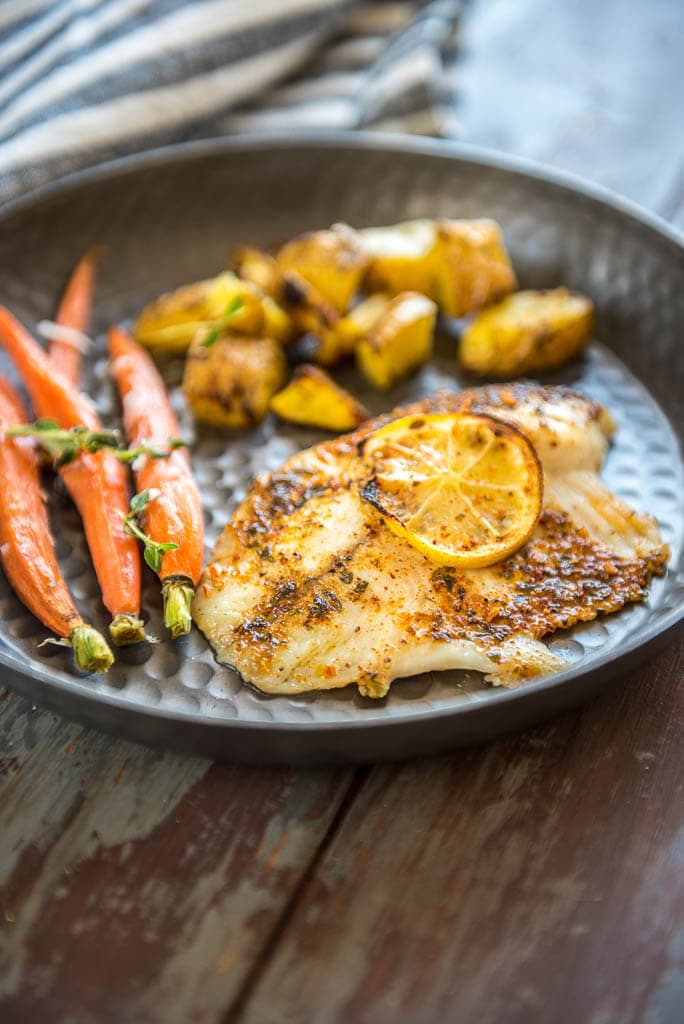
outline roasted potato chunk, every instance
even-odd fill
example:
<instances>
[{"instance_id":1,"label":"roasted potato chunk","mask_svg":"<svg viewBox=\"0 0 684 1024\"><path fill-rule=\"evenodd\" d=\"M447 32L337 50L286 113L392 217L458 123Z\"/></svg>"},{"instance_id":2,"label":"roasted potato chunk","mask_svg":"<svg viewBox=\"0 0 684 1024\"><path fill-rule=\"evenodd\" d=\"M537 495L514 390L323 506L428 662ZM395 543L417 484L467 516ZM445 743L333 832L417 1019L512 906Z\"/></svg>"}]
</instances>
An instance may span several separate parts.
<instances>
[{"instance_id":1,"label":"roasted potato chunk","mask_svg":"<svg viewBox=\"0 0 684 1024\"><path fill-rule=\"evenodd\" d=\"M261 291L272 298L278 298L282 274L274 257L262 250L251 247L242 247L233 254L233 267L240 278L248 281L254 285Z\"/></svg>"},{"instance_id":2,"label":"roasted potato chunk","mask_svg":"<svg viewBox=\"0 0 684 1024\"><path fill-rule=\"evenodd\" d=\"M271 399L271 409L281 418L293 423L339 432L352 430L370 416L368 412L349 392L338 386L322 369L306 364L297 368L290 383Z\"/></svg>"},{"instance_id":3,"label":"roasted potato chunk","mask_svg":"<svg viewBox=\"0 0 684 1024\"><path fill-rule=\"evenodd\" d=\"M498 224L490 220L416 220L389 227L364 229L359 233L370 255L370 262L366 278L367 287L395 295L404 290L417 291L437 302L441 310L451 317L459 317L505 295L515 287L515 277L506 251Z\"/></svg>"},{"instance_id":4,"label":"roasted potato chunk","mask_svg":"<svg viewBox=\"0 0 684 1024\"><path fill-rule=\"evenodd\" d=\"M366 299L354 308L344 317L338 319L330 326L320 326L317 333L307 332L304 339L306 346L307 357L320 365L328 367L337 364L346 358L354 355L356 344L390 302L389 295L374 295Z\"/></svg>"},{"instance_id":5,"label":"roasted potato chunk","mask_svg":"<svg viewBox=\"0 0 684 1024\"><path fill-rule=\"evenodd\" d=\"M431 356L437 306L425 296L414 292L404 292L390 300L357 343L356 355L359 368L370 383L380 390L386 390L425 363Z\"/></svg>"},{"instance_id":6,"label":"roasted potato chunk","mask_svg":"<svg viewBox=\"0 0 684 1024\"><path fill-rule=\"evenodd\" d=\"M436 247L434 255L436 300L441 310L449 317L460 317L507 295L516 287L515 275L508 256L499 225L494 220L439 220L436 225Z\"/></svg>"},{"instance_id":7,"label":"roasted potato chunk","mask_svg":"<svg viewBox=\"0 0 684 1024\"><path fill-rule=\"evenodd\" d=\"M248 247L238 249L234 256L234 263L236 271L241 280L248 282L260 296L264 314L263 331L264 335L286 343L291 339L295 328L289 316L282 307L281 300L283 282L281 273L273 257L264 251Z\"/></svg>"},{"instance_id":8,"label":"roasted potato chunk","mask_svg":"<svg viewBox=\"0 0 684 1024\"><path fill-rule=\"evenodd\" d=\"M272 338L284 344L288 343L292 337L295 329L291 319L281 305L269 296L264 294L261 298L263 321L262 331L264 336Z\"/></svg>"},{"instance_id":9,"label":"roasted potato chunk","mask_svg":"<svg viewBox=\"0 0 684 1024\"><path fill-rule=\"evenodd\" d=\"M305 233L285 244L278 252L276 259L279 268L285 274L295 272L313 287L339 314L346 312L360 285L368 260L365 249L357 232L346 225L338 224L327 230Z\"/></svg>"},{"instance_id":10,"label":"roasted potato chunk","mask_svg":"<svg viewBox=\"0 0 684 1024\"><path fill-rule=\"evenodd\" d=\"M509 377L538 372L557 367L575 356L585 344L592 326L593 306L589 299L564 288L548 291L520 291L479 313L465 331L461 340L460 359L463 367L478 376Z\"/></svg>"},{"instance_id":11,"label":"roasted potato chunk","mask_svg":"<svg viewBox=\"0 0 684 1024\"><path fill-rule=\"evenodd\" d=\"M381 315L388 307L390 300L390 296L384 293L377 293L369 296L352 309L340 322L339 329L348 339L357 340L365 335L373 326Z\"/></svg>"},{"instance_id":12,"label":"roasted potato chunk","mask_svg":"<svg viewBox=\"0 0 684 1024\"><path fill-rule=\"evenodd\" d=\"M340 361L349 347L342 336L338 336L339 315L335 308L307 281L295 270L283 275L281 294L283 304L293 326L294 333L300 336L307 335L316 341L312 357L322 365L330 366Z\"/></svg>"},{"instance_id":13,"label":"roasted potato chunk","mask_svg":"<svg viewBox=\"0 0 684 1024\"><path fill-rule=\"evenodd\" d=\"M225 335L212 342L212 334L200 332L192 345L186 361L183 382L184 395L197 421L218 427L245 428L258 424L267 413L271 398L284 384L287 372L286 361L282 348L273 338L250 338Z\"/></svg>"},{"instance_id":14,"label":"roasted potato chunk","mask_svg":"<svg viewBox=\"0 0 684 1024\"><path fill-rule=\"evenodd\" d=\"M295 356L295 362L310 361L324 367L332 367L337 365L346 358L353 356L357 338L348 336L342 329L342 320L336 326L330 329L322 329L318 333L306 332L300 336L297 343L288 351Z\"/></svg>"},{"instance_id":15,"label":"roasted potato chunk","mask_svg":"<svg viewBox=\"0 0 684 1024\"><path fill-rule=\"evenodd\" d=\"M362 229L359 234L370 257L366 275L366 285L369 291L383 291L393 295L409 290L417 291L432 299L436 299L435 267L434 262L436 247L436 230L434 221L423 219L406 222L391 226Z\"/></svg>"},{"instance_id":16,"label":"roasted potato chunk","mask_svg":"<svg viewBox=\"0 0 684 1024\"><path fill-rule=\"evenodd\" d=\"M302 333L309 331L319 334L322 330L334 327L338 322L340 318L336 310L319 291L296 271L290 271L283 275L281 291L281 300L287 312L291 317L296 327Z\"/></svg>"},{"instance_id":17,"label":"roasted potato chunk","mask_svg":"<svg viewBox=\"0 0 684 1024\"><path fill-rule=\"evenodd\" d=\"M227 271L211 279L193 283L161 296L142 311L133 328L135 340L160 355L178 355L184 353L199 330L208 327L230 327L232 332L255 336L264 330L265 313L261 294L248 282L242 281Z\"/></svg>"}]
</instances>

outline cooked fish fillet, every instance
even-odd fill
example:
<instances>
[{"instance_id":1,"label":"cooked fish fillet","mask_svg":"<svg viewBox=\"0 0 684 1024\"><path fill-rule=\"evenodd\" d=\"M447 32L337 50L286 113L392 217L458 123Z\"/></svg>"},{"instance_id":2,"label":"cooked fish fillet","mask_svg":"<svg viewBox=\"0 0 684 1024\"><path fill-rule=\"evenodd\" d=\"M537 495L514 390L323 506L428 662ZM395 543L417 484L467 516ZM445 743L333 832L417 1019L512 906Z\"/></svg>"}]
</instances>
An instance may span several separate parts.
<instances>
[{"instance_id":1,"label":"cooked fish fillet","mask_svg":"<svg viewBox=\"0 0 684 1024\"><path fill-rule=\"evenodd\" d=\"M222 660L235 668L245 680L266 692L286 694L357 684L364 696L383 697L393 679L426 671L467 668L482 671L491 683L511 686L564 665L540 640L544 635L644 598L652 575L662 573L668 554L654 518L633 511L607 489L598 476L614 427L610 415L599 405L566 389L519 384L439 394L362 426L354 433L317 445L290 458L278 471L256 478L248 495L220 537L200 583L194 605L194 618ZM544 470L544 507L538 526L525 547L496 566L465 571L438 566L391 532L358 492L367 472L358 448L363 438L392 417L420 412L454 412L463 408L499 416L520 427L535 446Z\"/></svg>"}]
</instances>

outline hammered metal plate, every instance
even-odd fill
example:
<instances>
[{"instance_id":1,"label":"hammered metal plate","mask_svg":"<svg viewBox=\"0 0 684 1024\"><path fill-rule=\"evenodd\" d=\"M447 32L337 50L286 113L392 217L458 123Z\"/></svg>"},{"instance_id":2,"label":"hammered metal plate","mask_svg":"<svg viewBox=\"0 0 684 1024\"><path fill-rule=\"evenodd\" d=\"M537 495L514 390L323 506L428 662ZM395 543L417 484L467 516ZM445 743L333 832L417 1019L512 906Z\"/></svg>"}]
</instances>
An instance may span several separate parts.
<instances>
[{"instance_id":1,"label":"hammered metal plate","mask_svg":"<svg viewBox=\"0 0 684 1024\"><path fill-rule=\"evenodd\" d=\"M97 328L133 316L147 299L175 285L213 273L237 242L269 243L339 219L361 226L420 216L491 216L501 221L522 286L568 285L587 292L598 305L596 339L585 358L544 380L570 384L609 406L620 426L603 474L610 487L634 507L656 514L673 555L669 573L654 584L648 601L554 637L549 645L568 659L568 671L512 692L486 687L477 673L430 673L395 683L388 698L377 703L359 697L354 688L293 698L261 696L215 660L201 634L122 650L108 676L98 680L74 676L66 651L37 647L47 633L21 605L0 576L0 661L8 684L69 715L152 742L171 743L215 755L257 761L367 760L435 751L524 725L585 698L628 664L635 664L682 616L684 604L684 474L676 431L681 434L684 361L679 338L684 317L684 253L677 240L634 212L501 160L433 142L332 139L238 141L180 148L82 175L7 210L0 219L0 298L30 325L50 315L70 265L88 245L106 244L97 297ZM208 543L212 543L256 472L274 468L293 452L325 436L269 421L250 434L232 435L202 430L195 436L194 464L206 508ZM63 493L51 489L51 515L60 563L85 616L105 628L106 620L76 514ZM443 387L461 387L453 338L442 335L432 364L386 397L367 392L352 369L341 376L375 413ZM117 412L100 333L88 383L105 420L116 423ZM143 603L150 633L162 637L159 589L151 575L144 580ZM171 385L177 377L178 365L165 368ZM184 430L192 436L192 424L183 416Z\"/></svg>"}]
</instances>

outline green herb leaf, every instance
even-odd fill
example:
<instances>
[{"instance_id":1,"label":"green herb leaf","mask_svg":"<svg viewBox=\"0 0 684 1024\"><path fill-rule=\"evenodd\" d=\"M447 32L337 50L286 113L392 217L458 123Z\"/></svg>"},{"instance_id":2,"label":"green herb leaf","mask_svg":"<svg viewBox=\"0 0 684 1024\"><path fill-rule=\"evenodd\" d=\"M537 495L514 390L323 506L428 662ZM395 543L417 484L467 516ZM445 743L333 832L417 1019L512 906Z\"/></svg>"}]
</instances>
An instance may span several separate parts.
<instances>
[{"instance_id":1,"label":"green herb leaf","mask_svg":"<svg viewBox=\"0 0 684 1024\"><path fill-rule=\"evenodd\" d=\"M168 448L158 448L147 445L141 445L136 448L117 450L115 453L120 460L126 464L131 463L144 456L156 459L168 458L173 451L186 446L186 442L180 439L171 439L168 443Z\"/></svg>"},{"instance_id":2,"label":"green herb leaf","mask_svg":"<svg viewBox=\"0 0 684 1024\"><path fill-rule=\"evenodd\" d=\"M157 573L161 571L163 555L166 551L178 549L178 544L171 542L159 543L155 543L149 540L145 545L144 552L144 559L150 568Z\"/></svg>"},{"instance_id":3,"label":"green herb leaf","mask_svg":"<svg viewBox=\"0 0 684 1024\"><path fill-rule=\"evenodd\" d=\"M151 569L157 573L161 571L164 552L178 549L178 544L171 542L156 542L143 531L136 520L138 516L144 512L150 503L156 499L161 492L157 489L147 489L133 496L130 502L129 512L126 516L120 513L124 522L125 530L143 543L144 547L143 555L146 563Z\"/></svg>"},{"instance_id":4,"label":"green herb leaf","mask_svg":"<svg viewBox=\"0 0 684 1024\"><path fill-rule=\"evenodd\" d=\"M243 308L244 303L240 296L236 295L228 304L222 317L215 326L210 329L201 343L203 347L207 348L212 346L218 339L225 328L229 326L228 321L238 312Z\"/></svg>"},{"instance_id":5,"label":"green herb leaf","mask_svg":"<svg viewBox=\"0 0 684 1024\"><path fill-rule=\"evenodd\" d=\"M130 514L136 516L145 510L150 502L157 498L160 492L158 489L147 489L134 495L130 502Z\"/></svg>"},{"instance_id":6,"label":"green herb leaf","mask_svg":"<svg viewBox=\"0 0 684 1024\"><path fill-rule=\"evenodd\" d=\"M214 327L208 331L205 337L201 343L203 347L207 348L212 346L218 339L221 332L221 327Z\"/></svg>"},{"instance_id":7,"label":"green herb leaf","mask_svg":"<svg viewBox=\"0 0 684 1024\"><path fill-rule=\"evenodd\" d=\"M157 548L157 547L150 544L145 544L144 551L144 559L147 564L154 572L158 573L161 571L162 559L162 554Z\"/></svg>"},{"instance_id":8,"label":"green herb leaf","mask_svg":"<svg viewBox=\"0 0 684 1024\"><path fill-rule=\"evenodd\" d=\"M135 449L124 448L118 431L105 429L95 431L79 426L68 429L60 428L55 421L38 419L33 423L10 428L5 431L7 436L21 436L33 438L52 459L57 469L73 461L83 451L93 453L103 451L109 452L125 463L129 463L144 455L148 455L153 458L167 458L174 449L184 446L184 442L179 439L170 439L168 448L162 449L143 444Z\"/></svg>"},{"instance_id":9,"label":"green herb leaf","mask_svg":"<svg viewBox=\"0 0 684 1024\"><path fill-rule=\"evenodd\" d=\"M93 452L105 449L118 449L121 442L119 434L115 431L104 430L100 431L92 431L80 426L69 429L60 428L53 420L38 420L32 424L24 424L10 428L5 432L9 436L20 436L29 437L37 441L41 448L49 454L57 468L74 460L81 451Z\"/></svg>"}]
</instances>

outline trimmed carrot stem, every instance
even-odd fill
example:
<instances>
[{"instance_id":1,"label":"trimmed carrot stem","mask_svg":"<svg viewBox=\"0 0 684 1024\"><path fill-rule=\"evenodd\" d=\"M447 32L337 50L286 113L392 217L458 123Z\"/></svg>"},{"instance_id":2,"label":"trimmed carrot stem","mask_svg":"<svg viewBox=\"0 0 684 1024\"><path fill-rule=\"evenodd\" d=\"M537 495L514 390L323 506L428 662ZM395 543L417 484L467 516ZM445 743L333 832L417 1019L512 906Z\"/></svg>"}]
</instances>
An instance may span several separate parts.
<instances>
[{"instance_id":1,"label":"trimmed carrot stem","mask_svg":"<svg viewBox=\"0 0 684 1024\"><path fill-rule=\"evenodd\" d=\"M113 659L107 643L98 631L84 622L75 606L58 566L44 500L41 491L38 459L34 447L20 439L6 436L4 430L25 422L24 410L18 397L7 381L0 378L0 527L0 554L6 575L17 595L35 616L54 633L68 641L73 650L76 666L83 672L102 672L108 669Z\"/></svg>"},{"instance_id":2,"label":"trimmed carrot stem","mask_svg":"<svg viewBox=\"0 0 684 1024\"><path fill-rule=\"evenodd\" d=\"M101 253L101 248L97 247L86 252L73 269L61 298L55 318L55 323L86 334L89 328L96 266ZM74 385L78 384L81 362L81 353L76 345L60 339L56 339L51 342L49 349L49 357L54 367Z\"/></svg>"},{"instance_id":3,"label":"trimmed carrot stem","mask_svg":"<svg viewBox=\"0 0 684 1024\"><path fill-rule=\"evenodd\" d=\"M120 612L114 616L110 624L109 629L110 635L114 643L118 646L128 646L139 642L145 639L144 626L139 617L128 613Z\"/></svg>"},{"instance_id":4,"label":"trimmed carrot stem","mask_svg":"<svg viewBox=\"0 0 684 1024\"><path fill-rule=\"evenodd\" d=\"M171 632L173 638L175 639L190 632L192 620L191 613L192 601L194 597L194 588L187 579L177 579L170 577L163 580L162 585L162 592L164 612L164 624Z\"/></svg>"},{"instance_id":5,"label":"trimmed carrot stem","mask_svg":"<svg viewBox=\"0 0 684 1024\"><path fill-rule=\"evenodd\" d=\"M201 573L204 549L204 530L200 496L192 474L187 450L177 449L164 459L142 458L134 470L137 490L158 492L145 509L145 530L153 543L177 543L177 549L164 552L159 576L162 581L165 624L174 637L188 633L191 627L190 609L195 586ZM143 443L162 448L178 437L179 427L164 384L150 356L119 327L115 326L109 330L109 344L113 374L121 397L125 432L129 443L133 448Z\"/></svg>"},{"instance_id":6,"label":"trimmed carrot stem","mask_svg":"<svg viewBox=\"0 0 684 1024\"><path fill-rule=\"evenodd\" d=\"M89 548L102 593L103 601L116 623L118 614L126 614L135 628L119 632L115 626L111 639L131 643L144 639L144 627L139 618L140 604L140 559L136 542L124 529L122 518L128 512L128 494L125 469L116 456L103 452L81 452L74 461L60 468L59 472L81 515ZM15 365L28 391L37 414L44 418L53 418L63 427L84 426L93 430L101 430L102 426L91 401L76 390L62 374L55 370L46 354L9 311L0 306L0 339Z\"/></svg>"},{"instance_id":7,"label":"trimmed carrot stem","mask_svg":"<svg viewBox=\"0 0 684 1024\"><path fill-rule=\"evenodd\" d=\"M80 671L88 673L97 673L106 672L113 662L113 655L104 637L92 626L84 623L75 627L69 637L76 666Z\"/></svg>"}]
</instances>

